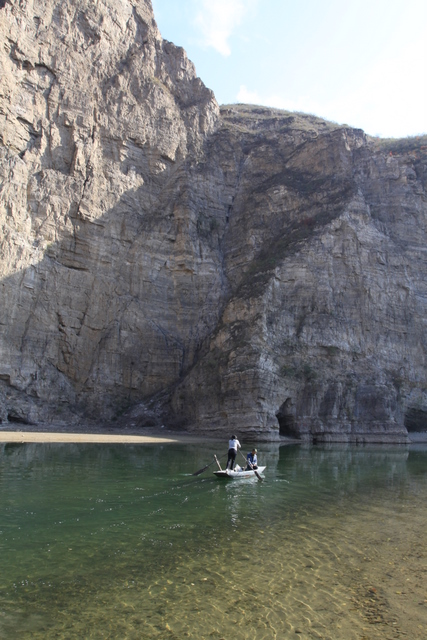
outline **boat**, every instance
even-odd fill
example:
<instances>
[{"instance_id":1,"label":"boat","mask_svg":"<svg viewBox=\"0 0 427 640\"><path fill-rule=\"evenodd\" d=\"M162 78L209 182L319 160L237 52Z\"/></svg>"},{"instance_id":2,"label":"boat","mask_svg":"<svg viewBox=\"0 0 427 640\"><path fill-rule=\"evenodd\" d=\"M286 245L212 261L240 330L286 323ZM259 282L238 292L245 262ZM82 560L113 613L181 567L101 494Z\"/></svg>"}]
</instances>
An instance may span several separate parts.
<instances>
[{"instance_id":1,"label":"boat","mask_svg":"<svg viewBox=\"0 0 427 640\"><path fill-rule=\"evenodd\" d=\"M217 478L228 479L241 479L253 477L256 477L256 474L261 474L265 470L266 466L261 466L254 470L247 470L237 467L232 471L228 469L224 470L217 470L213 472Z\"/></svg>"}]
</instances>

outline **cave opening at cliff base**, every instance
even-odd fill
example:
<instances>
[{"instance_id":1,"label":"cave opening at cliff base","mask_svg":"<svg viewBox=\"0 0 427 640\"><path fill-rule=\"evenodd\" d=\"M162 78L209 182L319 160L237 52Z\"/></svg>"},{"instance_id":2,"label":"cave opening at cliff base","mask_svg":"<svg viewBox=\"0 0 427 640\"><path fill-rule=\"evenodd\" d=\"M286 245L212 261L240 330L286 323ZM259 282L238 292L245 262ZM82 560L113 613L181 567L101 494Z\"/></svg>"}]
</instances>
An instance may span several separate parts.
<instances>
[{"instance_id":1,"label":"cave opening at cliff base","mask_svg":"<svg viewBox=\"0 0 427 640\"><path fill-rule=\"evenodd\" d=\"M280 407L278 412L276 413L276 417L279 423L279 435L286 437L298 438L299 436L298 430L296 426L294 404L292 398L288 397L283 403Z\"/></svg>"},{"instance_id":2,"label":"cave opening at cliff base","mask_svg":"<svg viewBox=\"0 0 427 640\"><path fill-rule=\"evenodd\" d=\"M414 432L423 432L427 433L427 412L424 408L422 409L413 407L408 409L405 415L405 420L404 424L406 428L409 433Z\"/></svg>"}]
</instances>

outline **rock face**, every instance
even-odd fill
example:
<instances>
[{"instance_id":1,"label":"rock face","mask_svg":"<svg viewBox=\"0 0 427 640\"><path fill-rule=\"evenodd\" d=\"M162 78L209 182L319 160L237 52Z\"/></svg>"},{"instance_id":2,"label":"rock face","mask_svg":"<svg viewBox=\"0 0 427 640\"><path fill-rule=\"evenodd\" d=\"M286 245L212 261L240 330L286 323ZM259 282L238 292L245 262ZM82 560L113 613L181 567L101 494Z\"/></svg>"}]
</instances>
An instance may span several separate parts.
<instances>
[{"instance_id":1,"label":"rock face","mask_svg":"<svg viewBox=\"0 0 427 640\"><path fill-rule=\"evenodd\" d=\"M426 319L427 305L426 221L427 139L384 141L369 139L363 132L304 115L240 105L219 108L212 93L203 85L183 50L160 38L149 0L69 0L7 0L0 5L2 83L0 90L0 417L2 424L104 421L144 426L162 423L195 431L274 440L285 434L316 441L405 441L408 431L427 429Z\"/></svg>"}]
</instances>

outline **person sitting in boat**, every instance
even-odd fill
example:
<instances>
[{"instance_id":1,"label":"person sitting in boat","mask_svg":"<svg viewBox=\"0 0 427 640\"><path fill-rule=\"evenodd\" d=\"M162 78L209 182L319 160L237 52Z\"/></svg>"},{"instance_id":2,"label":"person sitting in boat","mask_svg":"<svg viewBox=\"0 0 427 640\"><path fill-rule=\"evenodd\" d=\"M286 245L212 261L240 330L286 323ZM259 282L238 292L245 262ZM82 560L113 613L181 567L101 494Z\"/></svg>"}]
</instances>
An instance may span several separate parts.
<instances>
[{"instance_id":1,"label":"person sitting in boat","mask_svg":"<svg viewBox=\"0 0 427 640\"><path fill-rule=\"evenodd\" d=\"M257 469L258 469L257 460L257 449L253 448L252 451L247 454L247 465L246 470Z\"/></svg>"},{"instance_id":2,"label":"person sitting in boat","mask_svg":"<svg viewBox=\"0 0 427 640\"><path fill-rule=\"evenodd\" d=\"M233 470L237 454L237 450L241 448L240 442L234 434L229 441L228 457L227 462L226 469Z\"/></svg>"}]
</instances>

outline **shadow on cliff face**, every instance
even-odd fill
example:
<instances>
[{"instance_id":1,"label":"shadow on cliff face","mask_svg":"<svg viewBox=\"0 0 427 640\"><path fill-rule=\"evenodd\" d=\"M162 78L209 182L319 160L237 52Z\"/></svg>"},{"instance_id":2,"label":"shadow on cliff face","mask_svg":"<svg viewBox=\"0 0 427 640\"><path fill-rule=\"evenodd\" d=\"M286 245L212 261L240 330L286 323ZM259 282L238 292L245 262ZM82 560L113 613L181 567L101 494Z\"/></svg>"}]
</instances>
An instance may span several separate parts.
<instances>
[{"instance_id":1,"label":"shadow on cliff face","mask_svg":"<svg viewBox=\"0 0 427 640\"><path fill-rule=\"evenodd\" d=\"M27 266L2 280L2 360L0 370L1 420L23 424L45 420L67 421L79 418L105 419L119 414L135 403L169 387L184 375L193 363L201 343L215 326L221 302L220 281L223 277L217 248L218 240L198 234L184 161L172 163L151 152L131 146L131 150L115 171L132 182L141 182L141 186L124 191L114 206L102 216L96 217L95 178L87 177L83 186L71 178L77 192L73 195L68 176L53 175L58 193L52 193L52 176L42 172L28 189L29 207L32 212L32 247L26 238L23 250L13 245L13 235L9 235L11 259ZM54 231L62 236L58 242L45 242L46 226L54 226L59 212L54 200L60 199L65 223ZM160 165L161 172L152 174L147 167ZM86 201L78 195L86 193Z\"/></svg>"},{"instance_id":2,"label":"shadow on cliff face","mask_svg":"<svg viewBox=\"0 0 427 640\"><path fill-rule=\"evenodd\" d=\"M75 414L101 419L118 413L136 401L169 384L186 371L200 341L216 320L215 271L198 270L204 248L209 263L212 251L209 243L195 240L192 216L184 214L188 205L185 179L174 183L186 153L198 154L206 136L218 120L218 106L211 91L203 85L182 48L162 40L155 23L150 1L122 2L113 10L109 3L40 3L34 16L30 5L7 3L0 30L7 35L2 53L5 89L2 99L1 199L4 218L1 323L0 416L4 423L9 419L31 422L42 419L71 420ZM207 312L195 312L202 298Z\"/></svg>"}]
</instances>

